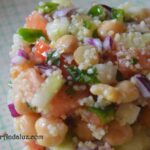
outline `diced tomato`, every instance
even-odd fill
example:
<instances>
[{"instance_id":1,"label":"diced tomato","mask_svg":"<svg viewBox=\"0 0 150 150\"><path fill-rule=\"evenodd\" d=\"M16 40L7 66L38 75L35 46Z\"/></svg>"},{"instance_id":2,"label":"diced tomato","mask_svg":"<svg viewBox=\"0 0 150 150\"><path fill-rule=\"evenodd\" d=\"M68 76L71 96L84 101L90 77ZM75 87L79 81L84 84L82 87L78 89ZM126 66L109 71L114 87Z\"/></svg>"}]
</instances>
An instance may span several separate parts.
<instances>
[{"instance_id":1,"label":"diced tomato","mask_svg":"<svg viewBox=\"0 0 150 150\"><path fill-rule=\"evenodd\" d=\"M119 70L125 79L127 79L131 77L132 76L137 73L137 70L133 69L129 68L131 67L126 67L125 63L119 63Z\"/></svg>"},{"instance_id":2,"label":"diced tomato","mask_svg":"<svg viewBox=\"0 0 150 150\"><path fill-rule=\"evenodd\" d=\"M44 56L44 52L47 52L51 49L49 45L42 40L40 40L36 42L34 49L34 53L35 59L41 60L41 62L44 62L46 60L46 56Z\"/></svg>"},{"instance_id":3,"label":"diced tomato","mask_svg":"<svg viewBox=\"0 0 150 150\"><path fill-rule=\"evenodd\" d=\"M147 54L142 54L141 52L137 52L135 56L133 56L137 59L138 65L139 63L140 68L137 68L136 65L133 65L131 68L132 63L131 65L127 67L126 64L127 61L124 59L123 61L119 61L119 70L125 78L129 78L135 74L136 74L142 71L146 71L150 70L150 60L149 62L150 58L150 54L146 53Z\"/></svg>"},{"instance_id":4,"label":"diced tomato","mask_svg":"<svg viewBox=\"0 0 150 150\"><path fill-rule=\"evenodd\" d=\"M31 47L27 45L26 45L23 47L25 52L29 55L31 52Z\"/></svg>"},{"instance_id":5,"label":"diced tomato","mask_svg":"<svg viewBox=\"0 0 150 150\"><path fill-rule=\"evenodd\" d=\"M149 62L150 58L150 54L143 54L145 55L139 54L139 63L143 69L148 70L150 70L150 60Z\"/></svg>"},{"instance_id":6,"label":"diced tomato","mask_svg":"<svg viewBox=\"0 0 150 150\"><path fill-rule=\"evenodd\" d=\"M36 142L32 140L33 141L29 140L31 141L26 141L25 144L29 150L45 150L45 148L44 147L37 144L36 143Z\"/></svg>"},{"instance_id":7,"label":"diced tomato","mask_svg":"<svg viewBox=\"0 0 150 150\"><path fill-rule=\"evenodd\" d=\"M89 118L88 118L90 123L98 126L101 125L99 117L97 116L93 113L89 113Z\"/></svg>"},{"instance_id":8,"label":"diced tomato","mask_svg":"<svg viewBox=\"0 0 150 150\"><path fill-rule=\"evenodd\" d=\"M117 54L121 52L122 53L124 54L123 57L120 57L118 54L117 57L118 68L120 72L123 77L123 78L128 79L139 71L135 66L135 65L131 63L129 59L125 58L128 56L132 57L130 58L134 58L138 59L137 58L136 54L133 53L133 54L128 51L123 51L121 50L117 52Z\"/></svg>"},{"instance_id":9,"label":"diced tomato","mask_svg":"<svg viewBox=\"0 0 150 150\"><path fill-rule=\"evenodd\" d=\"M62 54L60 58L60 67L62 71L63 76L67 79L67 78L69 75L67 71L65 66L77 65L76 64L75 62L72 58L72 61L70 63L65 60L67 60L66 57L71 57L71 55L69 54Z\"/></svg>"},{"instance_id":10,"label":"diced tomato","mask_svg":"<svg viewBox=\"0 0 150 150\"><path fill-rule=\"evenodd\" d=\"M47 22L46 18L45 18L40 14L38 12L34 12L26 18L26 27L29 28L42 30L44 34L45 33L46 35L46 28Z\"/></svg>"},{"instance_id":11,"label":"diced tomato","mask_svg":"<svg viewBox=\"0 0 150 150\"><path fill-rule=\"evenodd\" d=\"M64 76L66 79L69 75L65 67L65 65L68 66L68 64L66 64L64 55L61 55L60 60L61 64L60 62L60 67L62 71L63 76Z\"/></svg>"},{"instance_id":12,"label":"diced tomato","mask_svg":"<svg viewBox=\"0 0 150 150\"><path fill-rule=\"evenodd\" d=\"M51 105L50 110L49 116L50 114L50 116L59 117L65 115L67 115L71 113L77 108L79 107L79 103L78 100L83 98L89 96L89 91L87 89L82 91L83 90L79 91L75 91L74 94L71 90L70 92L71 88L72 87L66 86L64 86L56 95L53 99L50 105Z\"/></svg>"}]
</instances>

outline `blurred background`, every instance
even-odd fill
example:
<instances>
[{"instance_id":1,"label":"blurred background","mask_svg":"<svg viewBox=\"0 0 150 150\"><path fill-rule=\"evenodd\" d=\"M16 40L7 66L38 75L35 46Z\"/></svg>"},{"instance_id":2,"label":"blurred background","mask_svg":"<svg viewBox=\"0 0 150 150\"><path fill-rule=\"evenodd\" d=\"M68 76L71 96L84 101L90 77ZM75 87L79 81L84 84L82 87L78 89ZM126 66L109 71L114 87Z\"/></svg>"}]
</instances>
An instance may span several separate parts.
<instances>
[{"instance_id":1,"label":"blurred background","mask_svg":"<svg viewBox=\"0 0 150 150\"><path fill-rule=\"evenodd\" d=\"M7 85L9 78L9 52L11 49L13 33L15 33L18 27L22 26L24 24L25 16L26 16L35 8L39 1L40 0L0 0L0 135L6 132L11 135L14 133L13 126L13 122L8 111L7 106L6 99L7 101L8 83ZM95 2L103 3L115 6L125 2L124 0L74 0L75 5L78 6L86 7L91 6L92 3ZM21 141L14 140L10 140L4 141L5 140L0 140L0 150L23 150L22 146ZM140 6L145 6L150 7L150 3L149 0L131 0L129 1L139 5Z\"/></svg>"}]
</instances>

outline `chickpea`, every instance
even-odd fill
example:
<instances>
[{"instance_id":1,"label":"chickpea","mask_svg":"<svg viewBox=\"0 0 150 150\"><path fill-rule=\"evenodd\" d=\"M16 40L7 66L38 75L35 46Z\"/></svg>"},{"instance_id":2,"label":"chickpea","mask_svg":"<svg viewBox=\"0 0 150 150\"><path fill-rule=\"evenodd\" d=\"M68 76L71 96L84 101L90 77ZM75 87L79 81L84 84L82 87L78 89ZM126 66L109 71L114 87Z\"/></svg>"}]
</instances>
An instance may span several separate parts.
<instances>
[{"instance_id":1,"label":"chickpea","mask_svg":"<svg viewBox=\"0 0 150 150\"><path fill-rule=\"evenodd\" d=\"M90 90L92 94L97 95L103 95L104 98L110 102L121 103L127 103L135 101L139 96L139 92L137 88L132 82L128 81L124 81L120 82L116 87L109 86L111 85L102 84L98 84L91 86Z\"/></svg>"},{"instance_id":2,"label":"chickpea","mask_svg":"<svg viewBox=\"0 0 150 150\"><path fill-rule=\"evenodd\" d=\"M84 141L89 141L94 139L94 137L93 137L91 132L87 125L87 123L83 121L78 121L76 126L74 130L76 134L79 138L80 139Z\"/></svg>"},{"instance_id":3,"label":"chickpea","mask_svg":"<svg viewBox=\"0 0 150 150\"><path fill-rule=\"evenodd\" d=\"M92 94L100 96L98 95L102 95L107 101L111 102L120 103L121 101L121 99L122 97L120 92L119 89L116 88L109 85L103 84L98 84L91 86L90 90Z\"/></svg>"},{"instance_id":4,"label":"chickpea","mask_svg":"<svg viewBox=\"0 0 150 150\"><path fill-rule=\"evenodd\" d=\"M144 107L141 112L139 116L139 120L140 124L141 124L146 127L150 128L150 107L148 106L146 107Z\"/></svg>"},{"instance_id":5,"label":"chickpea","mask_svg":"<svg viewBox=\"0 0 150 150\"><path fill-rule=\"evenodd\" d=\"M20 117L18 117L14 120L15 124L15 127L17 131L24 135L28 135L33 136L31 135L36 135L35 127L35 123L36 121L39 117L40 116L35 114L33 115L24 115Z\"/></svg>"},{"instance_id":6,"label":"chickpea","mask_svg":"<svg viewBox=\"0 0 150 150\"><path fill-rule=\"evenodd\" d=\"M78 46L78 41L76 37L72 35L65 35L63 36L57 40L56 45L56 49L61 50L65 53L73 53Z\"/></svg>"},{"instance_id":7,"label":"chickpea","mask_svg":"<svg viewBox=\"0 0 150 150\"><path fill-rule=\"evenodd\" d=\"M19 114L30 114L34 113L27 105L24 101L23 103L22 101L17 99L17 100L14 101L14 104L16 109Z\"/></svg>"},{"instance_id":8,"label":"chickpea","mask_svg":"<svg viewBox=\"0 0 150 150\"><path fill-rule=\"evenodd\" d=\"M122 99L122 103L127 103L135 101L139 96L139 92L137 88L132 82L128 81L124 81L120 82L117 86L117 88L121 91Z\"/></svg>"},{"instance_id":9,"label":"chickpea","mask_svg":"<svg viewBox=\"0 0 150 150\"><path fill-rule=\"evenodd\" d=\"M117 33L121 33L125 31L125 27L123 23L116 20L107 20L109 21L104 21L100 27L98 28L98 32L99 36L103 38L107 36L109 33L113 35Z\"/></svg>"},{"instance_id":10,"label":"chickpea","mask_svg":"<svg viewBox=\"0 0 150 150\"><path fill-rule=\"evenodd\" d=\"M74 53L74 59L79 66L80 69L86 69L91 66L97 64L99 61L99 56L98 52L95 47L88 45L84 46L81 46L77 49L76 50Z\"/></svg>"},{"instance_id":11,"label":"chickpea","mask_svg":"<svg viewBox=\"0 0 150 150\"><path fill-rule=\"evenodd\" d=\"M131 140L133 136L133 132L131 127L129 125L121 126L118 122L114 121L109 125L108 132L105 137L105 139L109 144L114 146L119 145L121 145Z\"/></svg>"},{"instance_id":12,"label":"chickpea","mask_svg":"<svg viewBox=\"0 0 150 150\"><path fill-rule=\"evenodd\" d=\"M55 120L52 120L44 118L41 117L41 118L37 120L35 126L37 133L37 135L43 135L43 139L39 139L38 138L37 143L40 145L48 147L53 146L54 146L58 145L62 143L66 134L68 130L68 127L62 122L63 121L59 119Z\"/></svg>"}]
</instances>

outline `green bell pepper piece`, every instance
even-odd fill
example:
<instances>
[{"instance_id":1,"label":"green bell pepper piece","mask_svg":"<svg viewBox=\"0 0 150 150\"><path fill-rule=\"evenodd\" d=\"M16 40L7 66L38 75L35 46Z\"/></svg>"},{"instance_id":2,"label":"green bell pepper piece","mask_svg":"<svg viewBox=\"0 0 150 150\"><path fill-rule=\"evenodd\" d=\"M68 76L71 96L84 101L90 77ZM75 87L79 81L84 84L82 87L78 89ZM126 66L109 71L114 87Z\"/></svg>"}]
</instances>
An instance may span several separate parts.
<instances>
[{"instance_id":1,"label":"green bell pepper piece","mask_svg":"<svg viewBox=\"0 0 150 150\"><path fill-rule=\"evenodd\" d=\"M88 15L91 15L93 17L98 17L102 20L104 20L105 19L107 15L104 8L100 5L96 5L94 6L89 10Z\"/></svg>"},{"instance_id":2,"label":"green bell pepper piece","mask_svg":"<svg viewBox=\"0 0 150 150\"><path fill-rule=\"evenodd\" d=\"M117 19L119 21L123 22L124 20L125 13L123 9L120 9L112 8L112 17L113 19Z\"/></svg>"},{"instance_id":3,"label":"green bell pepper piece","mask_svg":"<svg viewBox=\"0 0 150 150\"><path fill-rule=\"evenodd\" d=\"M45 36L42 31L42 30L35 29L21 28L16 32L23 38L23 40L29 43L33 43L38 39L41 37L45 37Z\"/></svg>"},{"instance_id":4,"label":"green bell pepper piece","mask_svg":"<svg viewBox=\"0 0 150 150\"><path fill-rule=\"evenodd\" d=\"M99 117L101 122L103 123L101 124L106 124L113 120L114 118L115 111L115 107L113 106L107 106L109 107L102 108L98 108L92 107L88 108L89 111L95 114L97 114L95 115Z\"/></svg>"},{"instance_id":5,"label":"green bell pepper piece","mask_svg":"<svg viewBox=\"0 0 150 150\"><path fill-rule=\"evenodd\" d=\"M45 14L46 13L50 13L56 10L59 5L59 4L51 2L46 2L36 8L36 10L40 11Z\"/></svg>"}]
</instances>

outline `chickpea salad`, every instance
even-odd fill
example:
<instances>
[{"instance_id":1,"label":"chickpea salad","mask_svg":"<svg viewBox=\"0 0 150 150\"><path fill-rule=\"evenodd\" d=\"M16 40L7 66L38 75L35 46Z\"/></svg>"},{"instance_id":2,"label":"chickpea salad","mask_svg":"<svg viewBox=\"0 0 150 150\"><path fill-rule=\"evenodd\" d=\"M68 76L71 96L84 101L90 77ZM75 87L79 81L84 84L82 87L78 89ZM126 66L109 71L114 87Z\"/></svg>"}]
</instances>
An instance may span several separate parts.
<instances>
[{"instance_id":1,"label":"chickpea salad","mask_svg":"<svg viewBox=\"0 0 150 150\"><path fill-rule=\"evenodd\" d=\"M26 140L24 142L25 146L24 150L150 150L150 9L146 8L136 9L132 6L128 5L123 5L119 7L113 7L102 4L94 4L86 10L82 10L75 7L70 0L53 0L46 2L40 2L33 12L27 17L24 26L18 29L14 35L12 49L10 53L11 63L9 88L8 107L14 120L15 129L24 136L42 136L42 139Z\"/></svg>"}]
</instances>

